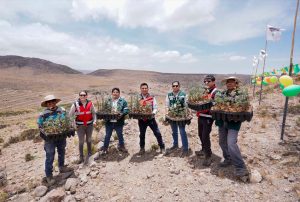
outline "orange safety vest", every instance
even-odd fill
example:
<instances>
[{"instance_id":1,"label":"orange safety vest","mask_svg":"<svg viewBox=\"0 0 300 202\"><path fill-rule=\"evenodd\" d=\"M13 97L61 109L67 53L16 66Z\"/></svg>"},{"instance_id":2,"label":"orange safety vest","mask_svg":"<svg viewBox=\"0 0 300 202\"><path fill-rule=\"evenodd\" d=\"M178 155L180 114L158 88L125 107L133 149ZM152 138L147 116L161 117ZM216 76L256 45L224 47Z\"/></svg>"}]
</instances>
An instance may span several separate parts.
<instances>
[{"instance_id":1,"label":"orange safety vest","mask_svg":"<svg viewBox=\"0 0 300 202\"><path fill-rule=\"evenodd\" d=\"M82 104L78 106L77 104L80 104L77 102L75 103L76 111L77 111L76 122L77 125L83 125L87 126L87 125L92 123L93 122L93 118L91 109L92 103L91 101L87 101L89 102L87 103L85 108Z\"/></svg>"}]
</instances>

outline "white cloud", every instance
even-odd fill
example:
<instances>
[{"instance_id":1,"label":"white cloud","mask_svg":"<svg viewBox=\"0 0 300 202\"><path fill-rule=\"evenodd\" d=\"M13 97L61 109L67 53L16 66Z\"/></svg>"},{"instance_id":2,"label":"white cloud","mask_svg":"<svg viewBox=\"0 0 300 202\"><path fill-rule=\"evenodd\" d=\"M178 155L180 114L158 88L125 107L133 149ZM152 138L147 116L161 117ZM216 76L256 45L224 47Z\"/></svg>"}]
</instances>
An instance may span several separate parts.
<instances>
[{"instance_id":1,"label":"white cloud","mask_svg":"<svg viewBox=\"0 0 300 202\"><path fill-rule=\"evenodd\" d=\"M192 27L201 24L206 24L214 20L213 12L217 4L218 0L203 1L183 0L147 0L143 1L135 0L114 0L106 1L84 0L73 0L71 13L74 18L80 20L92 19L99 20L106 18L115 21L119 26L126 27L144 27L156 29L160 31L177 30Z\"/></svg>"},{"instance_id":2,"label":"white cloud","mask_svg":"<svg viewBox=\"0 0 300 202\"><path fill-rule=\"evenodd\" d=\"M183 54L176 50L164 51L143 47L133 44L125 43L110 37L98 37L84 36L78 37L65 33L53 30L50 26L39 23L35 23L22 26L15 26L5 21L0 21L0 29L3 30L0 34L0 54L3 55L12 54L33 57L37 57L54 61L55 62L68 65L74 68L83 69L112 68L140 68L150 64L155 67L159 68L163 62L164 64L175 63L191 63L197 61L191 53L187 53Z\"/></svg>"},{"instance_id":3,"label":"white cloud","mask_svg":"<svg viewBox=\"0 0 300 202\"><path fill-rule=\"evenodd\" d=\"M247 59L245 58L247 57L236 55L232 56L231 57L230 55L229 60L234 61L238 61Z\"/></svg>"}]
</instances>

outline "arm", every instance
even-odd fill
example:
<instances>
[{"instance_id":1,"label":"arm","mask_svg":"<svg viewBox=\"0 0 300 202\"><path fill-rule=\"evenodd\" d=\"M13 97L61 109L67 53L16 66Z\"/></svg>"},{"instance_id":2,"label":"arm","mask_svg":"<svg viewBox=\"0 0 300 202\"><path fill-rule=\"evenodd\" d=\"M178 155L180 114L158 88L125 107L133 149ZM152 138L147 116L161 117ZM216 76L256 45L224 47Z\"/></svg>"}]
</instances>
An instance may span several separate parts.
<instances>
[{"instance_id":1,"label":"arm","mask_svg":"<svg viewBox=\"0 0 300 202\"><path fill-rule=\"evenodd\" d=\"M152 113L155 114L157 113L158 109L157 102L154 96L153 99L153 109Z\"/></svg>"},{"instance_id":2,"label":"arm","mask_svg":"<svg viewBox=\"0 0 300 202\"><path fill-rule=\"evenodd\" d=\"M69 117L70 117L74 116L76 107L75 108L75 104L73 103L70 109L69 113Z\"/></svg>"},{"instance_id":3,"label":"arm","mask_svg":"<svg viewBox=\"0 0 300 202\"><path fill-rule=\"evenodd\" d=\"M95 108L93 104L92 103L91 110L93 118L93 124L96 124L97 118Z\"/></svg>"}]
</instances>

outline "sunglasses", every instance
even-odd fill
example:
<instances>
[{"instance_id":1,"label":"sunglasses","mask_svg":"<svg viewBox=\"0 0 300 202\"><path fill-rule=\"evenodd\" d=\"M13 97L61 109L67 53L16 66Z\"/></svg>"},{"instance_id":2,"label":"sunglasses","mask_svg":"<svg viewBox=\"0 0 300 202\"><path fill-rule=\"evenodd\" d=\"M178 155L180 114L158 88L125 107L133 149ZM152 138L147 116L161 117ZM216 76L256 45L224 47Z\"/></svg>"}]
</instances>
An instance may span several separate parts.
<instances>
[{"instance_id":1,"label":"sunglasses","mask_svg":"<svg viewBox=\"0 0 300 202\"><path fill-rule=\"evenodd\" d=\"M172 87L179 87L179 85L172 85Z\"/></svg>"},{"instance_id":2,"label":"sunglasses","mask_svg":"<svg viewBox=\"0 0 300 202\"><path fill-rule=\"evenodd\" d=\"M204 83L208 83L213 82L211 80L208 80L204 81Z\"/></svg>"},{"instance_id":3,"label":"sunglasses","mask_svg":"<svg viewBox=\"0 0 300 202\"><path fill-rule=\"evenodd\" d=\"M80 96L84 97L88 95L84 94L80 94L79 96Z\"/></svg>"}]
</instances>

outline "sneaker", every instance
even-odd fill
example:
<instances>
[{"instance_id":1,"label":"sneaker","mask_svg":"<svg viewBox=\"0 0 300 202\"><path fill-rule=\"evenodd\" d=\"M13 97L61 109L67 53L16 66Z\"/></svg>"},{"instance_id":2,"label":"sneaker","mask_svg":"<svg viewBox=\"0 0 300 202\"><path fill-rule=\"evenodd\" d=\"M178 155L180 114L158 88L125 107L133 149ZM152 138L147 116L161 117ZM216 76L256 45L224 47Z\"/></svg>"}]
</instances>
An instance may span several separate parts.
<instances>
[{"instance_id":1,"label":"sneaker","mask_svg":"<svg viewBox=\"0 0 300 202\"><path fill-rule=\"evenodd\" d=\"M73 171L73 169L66 166L62 166L64 167L60 167L59 170L60 173L64 173Z\"/></svg>"},{"instance_id":2,"label":"sneaker","mask_svg":"<svg viewBox=\"0 0 300 202\"><path fill-rule=\"evenodd\" d=\"M118 150L121 152L127 153L128 152L124 145L120 146L118 146Z\"/></svg>"},{"instance_id":3,"label":"sneaker","mask_svg":"<svg viewBox=\"0 0 300 202\"><path fill-rule=\"evenodd\" d=\"M219 163L219 166L222 167L227 167L231 165L231 161L227 159L226 158L223 162Z\"/></svg>"},{"instance_id":4,"label":"sneaker","mask_svg":"<svg viewBox=\"0 0 300 202\"><path fill-rule=\"evenodd\" d=\"M163 154L167 151L166 150L165 148L160 148L160 153Z\"/></svg>"},{"instance_id":5,"label":"sneaker","mask_svg":"<svg viewBox=\"0 0 300 202\"><path fill-rule=\"evenodd\" d=\"M164 154L164 155L168 155L173 152L173 151L178 149L179 148L178 145L173 145L173 146L167 149L166 150Z\"/></svg>"},{"instance_id":6,"label":"sneaker","mask_svg":"<svg viewBox=\"0 0 300 202\"><path fill-rule=\"evenodd\" d=\"M140 152L139 150L138 155L144 155L145 153L145 149L144 148L140 148Z\"/></svg>"},{"instance_id":7,"label":"sneaker","mask_svg":"<svg viewBox=\"0 0 300 202\"><path fill-rule=\"evenodd\" d=\"M50 186L54 185L55 183L55 178L54 180L53 176L48 176L50 177L46 177L47 184Z\"/></svg>"},{"instance_id":8,"label":"sneaker","mask_svg":"<svg viewBox=\"0 0 300 202\"><path fill-rule=\"evenodd\" d=\"M201 156L200 157L205 155L205 154L203 150L198 150L200 151L195 151L195 155L197 156Z\"/></svg>"},{"instance_id":9,"label":"sneaker","mask_svg":"<svg viewBox=\"0 0 300 202\"><path fill-rule=\"evenodd\" d=\"M181 152L181 153L180 157L183 158L183 157L187 157L189 154L189 152L184 150Z\"/></svg>"}]
</instances>

